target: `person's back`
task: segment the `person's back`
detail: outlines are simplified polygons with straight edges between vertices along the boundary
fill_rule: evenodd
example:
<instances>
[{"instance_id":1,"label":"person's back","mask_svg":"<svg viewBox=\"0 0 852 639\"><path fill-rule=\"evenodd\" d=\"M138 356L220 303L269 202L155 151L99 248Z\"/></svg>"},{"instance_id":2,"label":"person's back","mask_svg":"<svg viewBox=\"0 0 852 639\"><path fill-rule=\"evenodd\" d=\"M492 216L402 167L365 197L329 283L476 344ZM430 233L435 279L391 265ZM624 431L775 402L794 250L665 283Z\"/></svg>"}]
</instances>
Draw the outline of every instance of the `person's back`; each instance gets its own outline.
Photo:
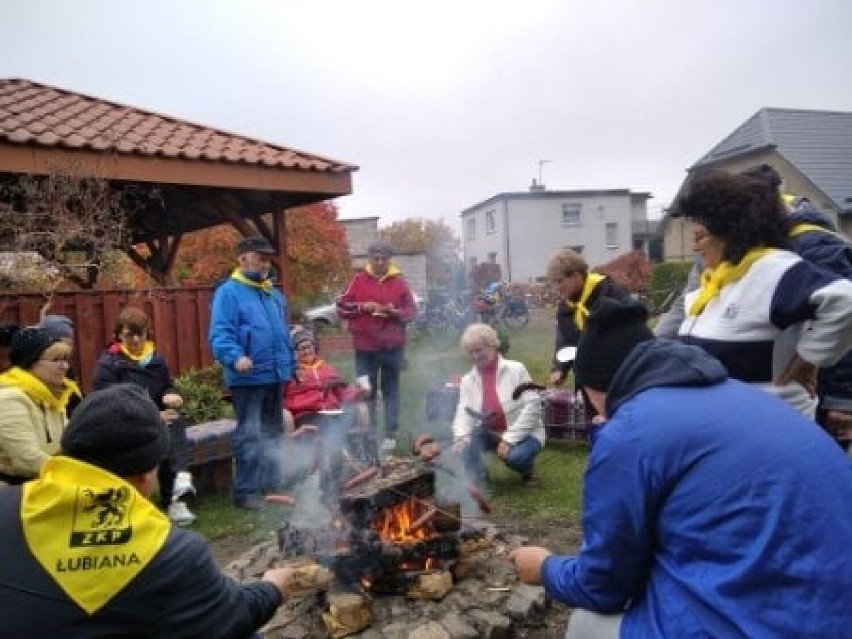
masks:
<instances>
[{"instance_id":1,"label":"person's back","mask_svg":"<svg viewBox=\"0 0 852 639\"><path fill-rule=\"evenodd\" d=\"M168 638L191 637L246 638L271 618L291 584L292 572L288 569L269 569L258 582L241 586L218 571L205 539L196 534L178 529L148 500L156 485L156 468L168 450L169 434L154 403L140 387L130 384L117 384L87 396L79 406L62 438L62 454L46 460L36 479L0 492L0 639L28 637L131 637Z\"/></svg>"},{"instance_id":2,"label":"person's back","mask_svg":"<svg viewBox=\"0 0 852 639\"><path fill-rule=\"evenodd\" d=\"M583 526L587 543L609 537L585 563L587 574L617 575L621 582L607 583L602 589L615 597L597 600L589 609L614 612L628 600L634 601L624 615L621 636L808 637L844 636L852 606L852 557L847 548L852 535L852 504L848 489L852 484L852 468L831 440L815 425L773 397L735 380L689 387L687 378L707 355L692 352L698 359L681 356L692 349L673 343L658 342L638 346L614 382L607 399L615 413L600 432L589 461L585 497L589 504ZM642 531L632 542L606 532L615 529Z\"/></svg>"}]
</instances>

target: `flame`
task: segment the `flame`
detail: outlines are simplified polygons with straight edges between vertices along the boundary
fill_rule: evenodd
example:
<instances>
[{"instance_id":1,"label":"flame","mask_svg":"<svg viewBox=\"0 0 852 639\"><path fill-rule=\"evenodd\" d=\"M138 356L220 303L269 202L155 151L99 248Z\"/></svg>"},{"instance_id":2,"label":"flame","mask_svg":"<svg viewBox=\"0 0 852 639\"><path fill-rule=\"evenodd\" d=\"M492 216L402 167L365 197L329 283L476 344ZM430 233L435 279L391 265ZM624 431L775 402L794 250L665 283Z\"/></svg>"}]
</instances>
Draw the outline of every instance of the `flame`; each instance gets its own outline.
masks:
<instances>
[{"instance_id":1,"label":"flame","mask_svg":"<svg viewBox=\"0 0 852 639\"><path fill-rule=\"evenodd\" d=\"M411 526L419 517L425 513L428 507L413 499L409 499L381 512L377 518L374 527L382 540L388 543L401 543L417 541L428 538L432 535L432 527L431 522L427 522L414 530L410 530Z\"/></svg>"}]
</instances>

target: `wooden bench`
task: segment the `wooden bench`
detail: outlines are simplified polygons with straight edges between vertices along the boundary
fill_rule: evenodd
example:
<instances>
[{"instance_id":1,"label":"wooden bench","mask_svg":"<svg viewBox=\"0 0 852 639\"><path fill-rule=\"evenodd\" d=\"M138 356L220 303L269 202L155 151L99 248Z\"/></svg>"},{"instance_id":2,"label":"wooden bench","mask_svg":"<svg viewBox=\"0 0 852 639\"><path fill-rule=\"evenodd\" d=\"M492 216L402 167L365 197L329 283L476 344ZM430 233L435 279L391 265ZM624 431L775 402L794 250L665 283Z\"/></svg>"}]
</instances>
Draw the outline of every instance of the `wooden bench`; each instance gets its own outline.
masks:
<instances>
[{"instance_id":1,"label":"wooden bench","mask_svg":"<svg viewBox=\"0 0 852 639\"><path fill-rule=\"evenodd\" d=\"M223 419L191 426L186 429L189 457L189 464L199 496L219 493L230 492L232 481L232 460L233 454L232 437L237 423L232 419Z\"/></svg>"}]
</instances>

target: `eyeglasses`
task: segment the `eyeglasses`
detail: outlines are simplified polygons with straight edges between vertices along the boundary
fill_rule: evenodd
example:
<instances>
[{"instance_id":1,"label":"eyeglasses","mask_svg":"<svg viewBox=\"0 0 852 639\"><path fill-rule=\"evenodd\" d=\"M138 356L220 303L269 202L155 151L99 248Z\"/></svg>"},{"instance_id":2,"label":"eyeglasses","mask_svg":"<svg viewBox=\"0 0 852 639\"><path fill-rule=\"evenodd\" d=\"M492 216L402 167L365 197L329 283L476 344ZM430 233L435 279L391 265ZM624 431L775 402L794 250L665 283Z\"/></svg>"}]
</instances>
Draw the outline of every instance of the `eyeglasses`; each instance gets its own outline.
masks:
<instances>
[{"instance_id":1,"label":"eyeglasses","mask_svg":"<svg viewBox=\"0 0 852 639\"><path fill-rule=\"evenodd\" d=\"M71 361L69 357L63 357L59 357L47 358L41 358L39 361L56 364L65 364L70 365Z\"/></svg>"}]
</instances>

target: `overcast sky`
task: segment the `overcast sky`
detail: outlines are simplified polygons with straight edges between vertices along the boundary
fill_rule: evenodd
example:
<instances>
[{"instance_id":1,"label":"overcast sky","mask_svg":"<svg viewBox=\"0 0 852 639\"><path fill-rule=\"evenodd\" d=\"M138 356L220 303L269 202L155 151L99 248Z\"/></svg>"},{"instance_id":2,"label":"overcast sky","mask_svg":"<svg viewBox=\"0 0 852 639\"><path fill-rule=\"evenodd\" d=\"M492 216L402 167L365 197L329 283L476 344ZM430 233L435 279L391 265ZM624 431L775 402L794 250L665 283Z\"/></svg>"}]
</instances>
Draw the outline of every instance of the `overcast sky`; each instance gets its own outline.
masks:
<instances>
[{"instance_id":1,"label":"overcast sky","mask_svg":"<svg viewBox=\"0 0 852 639\"><path fill-rule=\"evenodd\" d=\"M623 188L653 193L648 207L653 215L669 204L690 165L763 106L852 111L852 0L144 0L0 0L0 77L22 77L358 164L353 195L337 200L343 218L381 216L380 225L411 217L442 218L456 230L460 211L500 192L525 191L539 175L548 189Z\"/></svg>"}]
</instances>

